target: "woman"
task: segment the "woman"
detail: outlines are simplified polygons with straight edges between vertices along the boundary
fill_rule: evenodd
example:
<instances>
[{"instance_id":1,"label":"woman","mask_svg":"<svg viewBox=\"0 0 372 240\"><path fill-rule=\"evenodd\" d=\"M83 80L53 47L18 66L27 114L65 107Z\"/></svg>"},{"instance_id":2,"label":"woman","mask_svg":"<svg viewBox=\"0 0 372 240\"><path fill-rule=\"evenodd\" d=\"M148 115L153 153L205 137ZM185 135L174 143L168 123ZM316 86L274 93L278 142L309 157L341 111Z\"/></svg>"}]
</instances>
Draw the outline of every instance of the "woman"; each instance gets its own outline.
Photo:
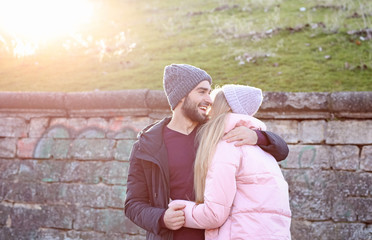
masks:
<instances>
[{"instance_id":1,"label":"woman","mask_svg":"<svg viewBox=\"0 0 372 240\"><path fill-rule=\"evenodd\" d=\"M290 232L291 212L289 207L288 186L275 159L270 155L257 146L246 146L236 147L231 143L221 140L224 134L233 128L239 122L243 120L253 128L260 128L265 130L265 125L259 120L252 117L258 110L262 102L262 90L253 87L237 85L225 85L216 94L210 115L210 120L202 126L198 134L199 145L196 158L194 172L194 182L196 198L196 202L176 200L169 204L180 203L185 204L185 227L206 229L205 236L207 240L212 239L290 239Z\"/></svg>"}]
</instances>

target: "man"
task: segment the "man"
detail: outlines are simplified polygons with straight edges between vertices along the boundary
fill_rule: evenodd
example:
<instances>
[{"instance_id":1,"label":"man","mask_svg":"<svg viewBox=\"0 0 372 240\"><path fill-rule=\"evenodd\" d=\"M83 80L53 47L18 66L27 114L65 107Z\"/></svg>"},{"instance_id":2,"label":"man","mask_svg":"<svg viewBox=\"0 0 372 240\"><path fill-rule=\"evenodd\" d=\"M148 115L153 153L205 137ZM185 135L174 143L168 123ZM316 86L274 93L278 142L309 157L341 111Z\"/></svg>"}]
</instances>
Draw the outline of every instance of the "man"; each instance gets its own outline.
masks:
<instances>
[{"instance_id":1,"label":"man","mask_svg":"<svg viewBox=\"0 0 372 240\"><path fill-rule=\"evenodd\" d=\"M172 117L163 119L145 128L139 135L139 139L133 146L130 158L130 165L127 184L127 196L125 204L125 213L128 218L147 231L147 239L200 240L204 239L204 230L181 227L184 223L183 205L175 205L168 208L169 200L174 199L194 200L193 183L193 167L196 153L195 138L198 126L207 120L207 110L212 102L209 95L211 88L212 78L203 70L187 64L173 64L165 67L163 82L166 95L172 110ZM272 133L249 129L244 126L230 132L226 138L233 140L240 140L239 144L256 144L271 154L279 161L285 159L288 154L288 148L284 140Z\"/></svg>"}]
</instances>

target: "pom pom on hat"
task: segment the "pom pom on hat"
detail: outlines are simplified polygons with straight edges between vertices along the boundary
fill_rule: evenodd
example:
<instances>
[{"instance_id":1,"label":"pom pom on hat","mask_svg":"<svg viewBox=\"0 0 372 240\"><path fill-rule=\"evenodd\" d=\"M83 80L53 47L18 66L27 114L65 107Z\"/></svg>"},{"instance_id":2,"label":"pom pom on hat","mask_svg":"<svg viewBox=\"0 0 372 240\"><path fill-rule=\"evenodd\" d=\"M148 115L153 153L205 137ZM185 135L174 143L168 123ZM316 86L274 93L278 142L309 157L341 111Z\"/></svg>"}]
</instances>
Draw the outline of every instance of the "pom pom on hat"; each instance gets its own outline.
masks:
<instances>
[{"instance_id":1,"label":"pom pom on hat","mask_svg":"<svg viewBox=\"0 0 372 240\"><path fill-rule=\"evenodd\" d=\"M262 102L263 98L261 89L249 86L229 84L222 86L222 90L229 105L233 112L236 113L252 116L257 112Z\"/></svg>"}]
</instances>

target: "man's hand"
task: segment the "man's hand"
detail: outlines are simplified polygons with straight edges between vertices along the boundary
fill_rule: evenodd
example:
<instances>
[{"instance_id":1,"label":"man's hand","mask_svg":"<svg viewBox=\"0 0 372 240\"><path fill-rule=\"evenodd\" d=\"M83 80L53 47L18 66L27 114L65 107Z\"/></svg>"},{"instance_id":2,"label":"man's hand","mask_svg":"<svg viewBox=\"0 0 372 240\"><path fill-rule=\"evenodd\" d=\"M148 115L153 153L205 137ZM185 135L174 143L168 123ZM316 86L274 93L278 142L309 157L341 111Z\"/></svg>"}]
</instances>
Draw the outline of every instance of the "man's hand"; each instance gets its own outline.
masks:
<instances>
[{"instance_id":1,"label":"man's hand","mask_svg":"<svg viewBox=\"0 0 372 240\"><path fill-rule=\"evenodd\" d=\"M164 215L164 222L167 228L171 230L177 230L181 228L184 224L185 222L185 218L183 210L185 207L185 205L183 204L174 204L170 206L169 206Z\"/></svg>"},{"instance_id":2,"label":"man's hand","mask_svg":"<svg viewBox=\"0 0 372 240\"><path fill-rule=\"evenodd\" d=\"M258 139L257 135L255 131L245 126L238 126L240 127L236 127L227 133L222 139L227 141L228 142L236 142L234 145L238 147L244 145L256 145Z\"/></svg>"}]
</instances>

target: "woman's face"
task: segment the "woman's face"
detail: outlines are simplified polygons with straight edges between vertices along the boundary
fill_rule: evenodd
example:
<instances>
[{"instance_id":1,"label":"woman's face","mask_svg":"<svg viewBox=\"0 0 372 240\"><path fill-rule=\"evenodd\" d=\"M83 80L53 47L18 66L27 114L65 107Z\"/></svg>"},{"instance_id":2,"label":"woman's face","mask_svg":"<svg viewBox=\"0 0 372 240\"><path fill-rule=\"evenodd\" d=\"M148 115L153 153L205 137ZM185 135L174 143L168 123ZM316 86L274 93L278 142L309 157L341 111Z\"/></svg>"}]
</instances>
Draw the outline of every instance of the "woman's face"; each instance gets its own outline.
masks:
<instances>
[{"instance_id":1,"label":"woman's face","mask_svg":"<svg viewBox=\"0 0 372 240\"><path fill-rule=\"evenodd\" d=\"M213 103L208 114L209 117L212 118L224 113L231 112L231 109L228 104L225 97L223 92L221 88L217 88L219 89L214 89L211 94L210 93Z\"/></svg>"}]
</instances>

